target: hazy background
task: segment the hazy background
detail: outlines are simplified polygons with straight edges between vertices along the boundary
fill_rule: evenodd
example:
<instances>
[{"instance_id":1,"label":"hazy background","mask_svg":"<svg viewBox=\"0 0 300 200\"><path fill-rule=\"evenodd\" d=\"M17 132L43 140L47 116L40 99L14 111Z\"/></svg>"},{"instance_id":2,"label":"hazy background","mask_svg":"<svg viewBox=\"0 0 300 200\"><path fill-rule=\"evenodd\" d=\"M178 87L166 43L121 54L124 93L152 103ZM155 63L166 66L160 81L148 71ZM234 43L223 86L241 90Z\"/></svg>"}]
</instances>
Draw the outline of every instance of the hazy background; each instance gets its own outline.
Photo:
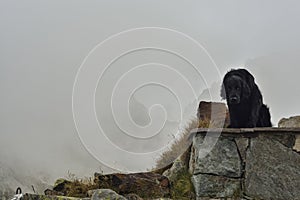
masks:
<instances>
[{"instance_id":1,"label":"hazy background","mask_svg":"<svg viewBox=\"0 0 300 200\"><path fill-rule=\"evenodd\" d=\"M178 30L194 38L206 48L217 64L222 75L232 68L245 66L255 77L264 97L264 101L271 109L272 121L275 126L279 119L300 113L300 91L298 87L300 52L300 11L300 1L234 1L230 0L226 1L142 1L138 0L116 1L53 1L10 1L0 1L0 128L0 168L0 179L11 181L14 188L19 184L26 184L18 177L12 181L5 175L16 176L16 172L21 175L40 174L43 180L50 182L60 176L65 176L68 170L80 176L89 176L95 171L103 170L107 172L111 171L98 162L85 150L77 135L72 116L72 89L76 73L83 60L91 49L100 42L113 34L132 28L148 26L163 27ZM210 85L213 99L219 101L219 82ZM208 98L204 90L203 99ZM137 95L139 102L143 99ZM141 108L137 102L137 108Z\"/></svg>"}]
</instances>

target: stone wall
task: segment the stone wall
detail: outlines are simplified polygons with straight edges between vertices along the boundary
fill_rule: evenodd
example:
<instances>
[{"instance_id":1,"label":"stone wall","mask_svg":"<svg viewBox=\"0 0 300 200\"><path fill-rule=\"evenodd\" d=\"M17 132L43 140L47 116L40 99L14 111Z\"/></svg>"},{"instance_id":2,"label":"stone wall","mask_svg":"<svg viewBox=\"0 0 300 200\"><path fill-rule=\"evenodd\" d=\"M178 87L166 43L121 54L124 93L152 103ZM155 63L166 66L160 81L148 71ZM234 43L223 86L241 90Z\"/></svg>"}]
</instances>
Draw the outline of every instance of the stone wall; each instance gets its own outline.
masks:
<instances>
[{"instance_id":1,"label":"stone wall","mask_svg":"<svg viewBox=\"0 0 300 200\"><path fill-rule=\"evenodd\" d=\"M197 199L222 198L245 199L283 200L300 200L300 153L293 149L296 136L300 134L300 129L294 128L256 128L254 129L217 129L213 130L203 129L199 129L193 139L189 168L191 173ZM211 151L206 150L212 147ZM217 133L221 131L221 135Z\"/></svg>"}]
</instances>

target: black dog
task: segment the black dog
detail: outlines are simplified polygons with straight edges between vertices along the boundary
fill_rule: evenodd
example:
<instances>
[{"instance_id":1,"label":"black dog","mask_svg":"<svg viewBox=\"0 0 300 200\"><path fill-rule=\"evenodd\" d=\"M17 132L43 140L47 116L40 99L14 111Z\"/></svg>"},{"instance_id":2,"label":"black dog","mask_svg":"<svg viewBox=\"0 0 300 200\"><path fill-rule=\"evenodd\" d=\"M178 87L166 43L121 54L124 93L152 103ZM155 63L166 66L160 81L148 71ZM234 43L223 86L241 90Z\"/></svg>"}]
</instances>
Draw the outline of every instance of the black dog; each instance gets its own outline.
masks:
<instances>
[{"instance_id":1,"label":"black dog","mask_svg":"<svg viewBox=\"0 0 300 200\"><path fill-rule=\"evenodd\" d=\"M263 104L263 100L262 95L258 87L254 81L254 77L246 70L244 69L230 70L224 77L222 86L221 95L222 98L227 100L229 110L230 120L229 128L242 128L265 127L272 127L269 109L267 106Z\"/></svg>"}]
</instances>

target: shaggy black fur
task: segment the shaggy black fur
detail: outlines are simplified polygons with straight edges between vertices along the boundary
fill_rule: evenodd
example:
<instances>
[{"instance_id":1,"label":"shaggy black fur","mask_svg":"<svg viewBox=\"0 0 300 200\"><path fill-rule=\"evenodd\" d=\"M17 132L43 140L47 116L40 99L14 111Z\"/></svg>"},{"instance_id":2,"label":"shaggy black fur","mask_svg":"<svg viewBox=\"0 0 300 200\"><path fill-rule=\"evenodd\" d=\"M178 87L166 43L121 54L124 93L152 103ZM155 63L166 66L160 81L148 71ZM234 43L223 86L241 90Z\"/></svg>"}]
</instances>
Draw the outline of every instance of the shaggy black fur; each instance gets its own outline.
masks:
<instances>
[{"instance_id":1,"label":"shaggy black fur","mask_svg":"<svg viewBox=\"0 0 300 200\"><path fill-rule=\"evenodd\" d=\"M263 102L263 98L261 93L259 89L254 80L254 78L247 70L243 69L233 69L226 74L223 81L221 92L221 97L227 100L229 110L230 118L230 128L242 128L265 127L272 127L270 114L269 109Z\"/></svg>"}]
</instances>

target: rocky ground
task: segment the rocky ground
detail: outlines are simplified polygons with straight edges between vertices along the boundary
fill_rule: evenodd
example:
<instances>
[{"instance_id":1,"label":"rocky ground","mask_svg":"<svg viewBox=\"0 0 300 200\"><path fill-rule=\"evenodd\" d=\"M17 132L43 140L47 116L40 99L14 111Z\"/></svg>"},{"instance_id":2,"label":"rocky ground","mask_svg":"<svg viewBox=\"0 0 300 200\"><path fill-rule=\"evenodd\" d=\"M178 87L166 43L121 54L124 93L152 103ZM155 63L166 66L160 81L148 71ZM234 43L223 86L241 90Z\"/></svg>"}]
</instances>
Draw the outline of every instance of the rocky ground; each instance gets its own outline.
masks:
<instances>
[{"instance_id":1,"label":"rocky ground","mask_svg":"<svg viewBox=\"0 0 300 200\"><path fill-rule=\"evenodd\" d=\"M76 200L80 199L91 200L117 199L122 200L171 200L186 200L195 199L199 200L220 199L235 199L254 200L258 199L273 200L300 200L299 190L300 186L300 165L299 142L295 136L300 129L288 129L300 127L300 116L287 119L282 119L279 124L282 129L255 130L251 129L239 130L225 129L210 153L202 158L200 154L207 130L200 131L193 135L193 144L170 165L150 172L125 174L116 173L110 174L95 173L93 178L85 179L77 179L71 180L59 179L42 194L25 194L22 200L69 200ZM198 115L200 122L210 121L211 112L215 112L216 116L226 116L225 124L228 124L228 113L224 104L215 104L214 110L211 103L201 102ZM15 176L13 171L0 175L0 180L4 179L8 182L18 185L19 181L10 178ZM223 126L222 117L215 117L214 122L215 127ZM199 123L201 127L208 125L205 123ZM214 137L213 131L209 137ZM162 161L169 160L163 157ZM159 163L163 166L163 162Z\"/></svg>"}]
</instances>

